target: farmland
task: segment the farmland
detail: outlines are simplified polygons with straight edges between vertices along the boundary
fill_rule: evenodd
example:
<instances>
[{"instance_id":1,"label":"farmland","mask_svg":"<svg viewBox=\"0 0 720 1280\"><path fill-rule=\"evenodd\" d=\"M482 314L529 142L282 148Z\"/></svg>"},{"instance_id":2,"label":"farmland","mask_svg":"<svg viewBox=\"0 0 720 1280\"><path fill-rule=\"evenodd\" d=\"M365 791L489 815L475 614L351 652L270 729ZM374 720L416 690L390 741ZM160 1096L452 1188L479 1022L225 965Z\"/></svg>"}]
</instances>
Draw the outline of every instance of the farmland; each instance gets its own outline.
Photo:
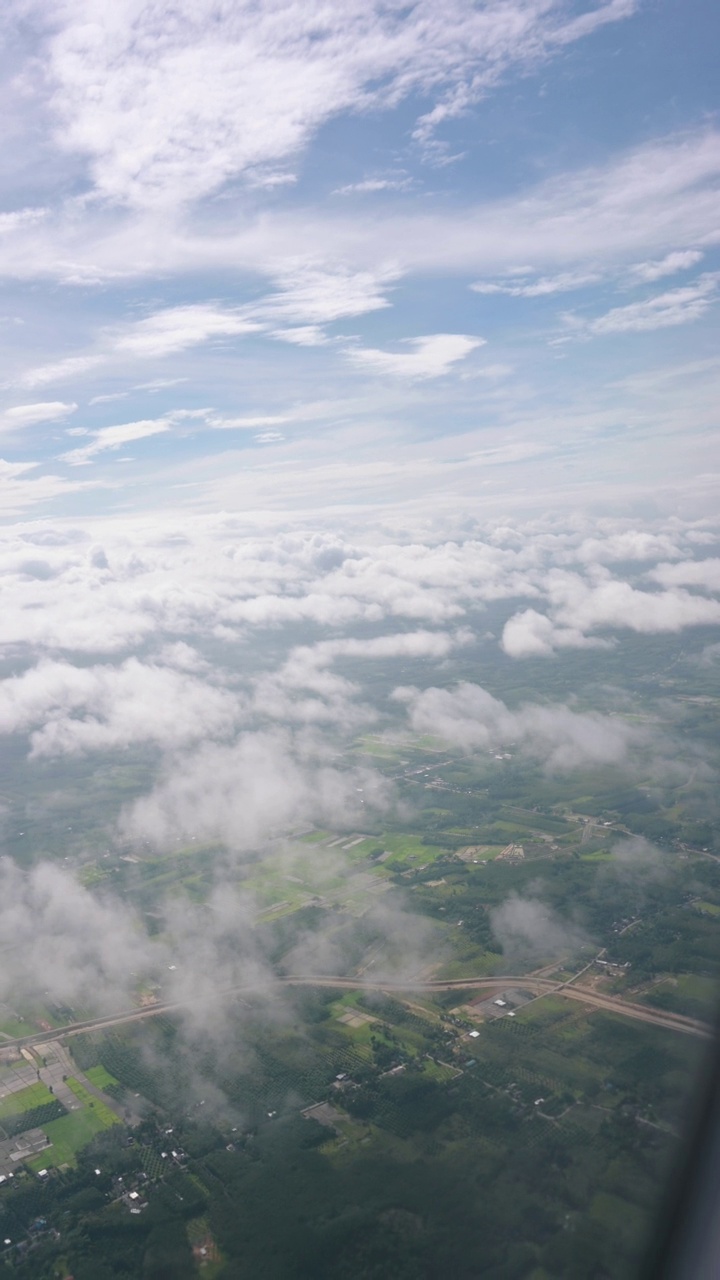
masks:
<instances>
[{"instance_id":1,"label":"farmland","mask_svg":"<svg viewBox=\"0 0 720 1280\"><path fill-rule=\"evenodd\" d=\"M463 1007L427 997L420 1003L354 990L341 995L319 988L294 994L291 1024L259 1006L228 1013L230 1033L252 1058L247 1066L202 1057L206 1090L222 1089L230 1108L207 1116L187 1088L188 1063L172 1018L83 1038L76 1050L90 1080L117 1080L129 1091L141 1086L163 1118L144 1122L132 1147L108 1145L113 1116L93 1107L86 1088L69 1080L83 1110L47 1125L58 1160L79 1169L65 1179L87 1177L79 1148L88 1142L88 1160L123 1170L124 1184L141 1187L150 1204L176 1205L169 1220L178 1246L185 1233L183 1203L194 1222L199 1216L220 1257L243 1259L264 1274L268 1236L274 1239L274 1275L294 1275L294 1214L308 1215L304 1249L314 1274L323 1276L357 1248L357 1224L349 1208L373 1185L374 1216L361 1217L364 1240L405 1249L404 1223L416 1223L424 1255L466 1277L488 1254L487 1225L494 1222L492 1258L501 1275L522 1258L522 1264L576 1280L582 1241L617 1227L605 1255L615 1277L630 1277L650 1223L656 1177L672 1154L675 1132L685 1110L689 1075L703 1049L686 1037L640 1025L551 996L519 1008L513 1021L504 1016L482 1025L473 1039ZM109 1225L118 1203L111 1194L99 1220ZM27 1162L29 1170L48 1166L43 1153ZM163 1067L137 1066L140 1054ZM229 1214L228 1203L243 1205L248 1212Z\"/></svg>"},{"instance_id":2,"label":"farmland","mask_svg":"<svg viewBox=\"0 0 720 1280\"><path fill-rule=\"evenodd\" d=\"M561 776L508 741L466 752L436 738L385 729L347 741L337 755L343 768L370 767L394 799L379 810L359 798L351 814L322 815L237 849L198 834L165 842L85 843L74 870L93 895L119 898L132 913L144 960L127 964L127 992L114 991L102 1011L118 1023L62 1033L68 1024L94 1020L88 997L68 1005L42 991L0 1009L0 1139L7 1162L24 1132L36 1136L0 1190L0 1209L28 1240L39 1217L47 1220L28 1270L17 1257L0 1275L27 1280L61 1271L81 1276L86 1261L104 1279L141 1274L161 1241L178 1277L197 1275L201 1248L210 1262L199 1274L233 1277L240 1269L273 1280L397 1275L406 1280L456 1273L460 1280L592 1280L584 1259L591 1255L611 1280L633 1276L665 1169L676 1151L703 1046L703 1025L713 1018L720 962L720 865L708 816L714 803L706 773L667 770L660 781L635 760L631 778L611 763L582 764ZM85 841L111 777L137 788L139 777L110 759L93 785ZM655 697L640 684L622 723L654 713ZM685 727L699 724L695 703L672 711ZM547 678L560 691L568 672L554 665ZM471 979L470 987L443 990L429 984ZM523 688L504 688L508 704L522 704ZM497 670L496 694L514 669ZM602 655L610 679L614 655ZM112 1237L112 1255L97 1244Z\"/></svg>"}]
</instances>

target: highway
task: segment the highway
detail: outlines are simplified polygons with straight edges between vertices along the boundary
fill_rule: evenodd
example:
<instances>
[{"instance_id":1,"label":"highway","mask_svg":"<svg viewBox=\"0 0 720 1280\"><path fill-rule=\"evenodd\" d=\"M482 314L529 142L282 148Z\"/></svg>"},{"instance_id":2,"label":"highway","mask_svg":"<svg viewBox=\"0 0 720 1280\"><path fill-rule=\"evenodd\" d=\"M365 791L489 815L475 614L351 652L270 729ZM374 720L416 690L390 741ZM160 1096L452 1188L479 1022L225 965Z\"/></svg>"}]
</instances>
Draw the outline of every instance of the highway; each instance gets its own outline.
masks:
<instances>
[{"instance_id":1,"label":"highway","mask_svg":"<svg viewBox=\"0 0 720 1280\"><path fill-rule=\"evenodd\" d=\"M712 1035L711 1027L700 1020L638 1004L621 998L603 995L574 984L580 974L561 984L551 979L530 974L452 979L366 981L351 977L308 975L278 975L276 980L279 986L302 986L343 990L362 990L393 994L430 994L442 991L472 991L489 997L512 986L517 986L532 992L537 997L553 994L580 1002L588 1006L682 1033L708 1038ZM192 1007L193 1001L162 1002L140 1009L136 1008L79 1022L13 1039L3 1040L1 1048L19 1048L61 1040L66 1037L140 1021L165 1014L179 1013ZM245 984L218 991L217 996L230 999L257 994L257 986Z\"/></svg>"}]
</instances>

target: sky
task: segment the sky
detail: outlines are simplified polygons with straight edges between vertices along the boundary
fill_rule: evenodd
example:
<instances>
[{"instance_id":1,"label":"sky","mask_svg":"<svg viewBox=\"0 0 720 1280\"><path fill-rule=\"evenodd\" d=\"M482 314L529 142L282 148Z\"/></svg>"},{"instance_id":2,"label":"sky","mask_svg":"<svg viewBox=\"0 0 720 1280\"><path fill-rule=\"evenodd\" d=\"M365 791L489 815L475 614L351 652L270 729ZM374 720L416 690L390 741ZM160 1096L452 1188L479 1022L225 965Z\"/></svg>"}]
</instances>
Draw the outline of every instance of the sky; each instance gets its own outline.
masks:
<instances>
[{"instance_id":1,"label":"sky","mask_svg":"<svg viewBox=\"0 0 720 1280\"><path fill-rule=\"evenodd\" d=\"M720 16L711 0L534 0L296 3L287 0L119 0L110 7L97 0L7 0L2 41L4 147L0 167L0 384L0 509L4 521L200 519L228 512L264 529L303 523L503 521L578 510L616 517L707 519L715 510L718 384L717 302L720 285L720 134L715 57Z\"/></svg>"},{"instance_id":2,"label":"sky","mask_svg":"<svg viewBox=\"0 0 720 1280\"><path fill-rule=\"evenodd\" d=\"M304 823L345 827L394 810L387 779L347 755L348 741L392 723L404 733L440 733L455 750L485 752L507 738L525 758L558 773L613 764L675 778L710 768L617 706L547 700L538 669L581 649L597 655L655 635L681 636L704 672L720 658L720 532L717 526L720 251L720 134L716 69L720 11L712 0L343 0L53 0L5 0L1 39L0 306L0 753L24 759L30 802L0 791L0 925L33 981L82 1000L104 985L116 996L139 944L139 921L80 885L76 870L98 851L79 846L61 866L29 846L35 801L69 848L64 778L107 768L126 750L147 772L145 790L108 815L107 843L166 849L193 838L222 841L213 908L237 943L241 971L270 972L248 939L256 904L234 891L234 860ZM558 932L545 907L512 900L497 921L511 940ZM507 703L484 685L495 661L529 671L523 700ZM206 929L172 900L173 936L197 956ZM377 907L377 930L428 947L411 923ZM223 965L224 925L196 980ZM371 693L374 667L393 688L381 707Z\"/></svg>"}]
</instances>

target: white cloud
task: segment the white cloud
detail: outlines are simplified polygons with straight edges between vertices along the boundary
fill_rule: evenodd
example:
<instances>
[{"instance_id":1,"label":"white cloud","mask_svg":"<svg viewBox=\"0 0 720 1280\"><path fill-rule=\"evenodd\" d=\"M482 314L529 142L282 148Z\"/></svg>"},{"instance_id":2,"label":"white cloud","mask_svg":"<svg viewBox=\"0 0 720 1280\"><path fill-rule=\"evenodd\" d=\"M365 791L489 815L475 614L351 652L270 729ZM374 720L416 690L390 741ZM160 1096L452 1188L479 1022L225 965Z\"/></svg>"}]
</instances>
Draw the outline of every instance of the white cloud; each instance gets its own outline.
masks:
<instances>
[{"instance_id":1,"label":"white cloud","mask_svg":"<svg viewBox=\"0 0 720 1280\"><path fill-rule=\"evenodd\" d=\"M608 641L587 637L578 627L557 625L548 617L532 609L527 609L513 616L504 626L502 637L502 648L510 657L521 658L552 655L559 648L607 647Z\"/></svg>"},{"instance_id":2,"label":"white cloud","mask_svg":"<svg viewBox=\"0 0 720 1280\"><path fill-rule=\"evenodd\" d=\"M720 558L708 558L696 561L685 561L674 564L660 563L648 576L665 587L682 586L696 587L712 592L720 592Z\"/></svg>"},{"instance_id":3,"label":"white cloud","mask_svg":"<svg viewBox=\"0 0 720 1280\"><path fill-rule=\"evenodd\" d=\"M297 321L312 326L331 322L342 318L366 314L391 305L384 293L398 278L398 269L389 267L372 271L358 271L339 265L332 266L305 261L294 263L290 262L273 273L279 288L253 307L251 313L266 321Z\"/></svg>"},{"instance_id":4,"label":"white cloud","mask_svg":"<svg viewBox=\"0 0 720 1280\"><path fill-rule=\"evenodd\" d=\"M26 208L18 210L0 213L0 235L6 235L28 226L34 226L49 214L46 208Z\"/></svg>"},{"instance_id":5,"label":"white cloud","mask_svg":"<svg viewBox=\"0 0 720 1280\"><path fill-rule=\"evenodd\" d=\"M97 221L97 208L92 203L8 236L0 251L0 270L12 278L64 278L69 260L101 279L157 277L158 273L239 270L281 275L284 264L312 263L331 272L341 263L345 272L373 272L390 262L397 273L442 269L488 275L494 280L520 263L532 262L543 280L565 272L627 272L627 261L673 252L677 243L712 244L717 234L717 185L720 172L720 133L707 128L661 138L612 157L607 164L564 173L507 197L451 207L428 198L409 207L375 202L372 218L359 224L357 210L341 199L305 212L277 207L218 222L194 224L150 213Z\"/></svg>"},{"instance_id":6,"label":"white cloud","mask_svg":"<svg viewBox=\"0 0 720 1280\"><path fill-rule=\"evenodd\" d=\"M633 560L646 561L668 556L673 557L681 556L682 552L674 543L670 535L637 528L624 530L619 532L610 532L605 536L585 537L578 547L568 551L567 559L593 564L611 563L615 561Z\"/></svg>"},{"instance_id":7,"label":"white cloud","mask_svg":"<svg viewBox=\"0 0 720 1280\"><path fill-rule=\"evenodd\" d=\"M20 995L36 999L41 991L52 1001L74 1003L93 1008L126 1007L131 979L130 968L140 971L153 964L153 950L142 924L125 904L117 900L102 901L80 885L70 873L45 861L25 872L4 858L0 862L0 933L4 941L3 965L0 974L0 1000L18 999Z\"/></svg>"},{"instance_id":8,"label":"white cloud","mask_svg":"<svg viewBox=\"0 0 720 1280\"><path fill-rule=\"evenodd\" d=\"M665 276L689 269L701 261L704 255L700 250L672 251L660 260L642 262L634 265L630 269L633 276L644 282L652 282Z\"/></svg>"},{"instance_id":9,"label":"white cloud","mask_svg":"<svg viewBox=\"0 0 720 1280\"><path fill-rule=\"evenodd\" d=\"M18 462L12 463L0 458L0 508L5 519L23 514L31 507L44 504L61 497L66 498L86 487L81 483L73 483L52 474L30 476L26 474L36 469L38 464L30 462ZM5 607L7 613L11 613L12 609L8 602Z\"/></svg>"},{"instance_id":10,"label":"white cloud","mask_svg":"<svg viewBox=\"0 0 720 1280\"><path fill-rule=\"evenodd\" d=\"M115 352L143 358L156 358L179 352L212 339L241 335L257 331L260 326L238 310L227 309L211 303L204 303L163 309L135 322L116 335L112 345Z\"/></svg>"},{"instance_id":11,"label":"white cloud","mask_svg":"<svg viewBox=\"0 0 720 1280\"><path fill-rule=\"evenodd\" d=\"M15 381L18 386L30 388L78 376L88 372L103 362L103 357L98 355L85 355L68 358L31 369L18 377Z\"/></svg>"},{"instance_id":12,"label":"white cloud","mask_svg":"<svg viewBox=\"0 0 720 1280\"><path fill-rule=\"evenodd\" d=\"M348 348L345 353L353 363L381 374L388 374L395 377L421 380L443 376L451 371L453 365L462 360L474 350L485 344L486 339L459 334L435 334L406 340L406 344L413 349L409 352L397 353L368 348Z\"/></svg>"},{"instance_id":13,"label":"white cloud","mask_svg":"<svg viewBox=\"0 0 720 1280\"><path fill-rule=\"evenodd\" d=\"M613 309L590 323L589 327L592 332L598 334L648 331L690 323L700 318L714 303L720 277L717 273L707 273L692 284L674 289L642 301Z\"/></svg>"},{"instance_id":14,"label":"white cloud","mask_svg":"<svg viewBox=\"0 0 720 1280\"><path fill-rule=\"evenodd\" d=\"M543 761L549 769L569 770L589 764L617 763L625 759L630 748L646 741L645 735L634 727L596 713L578 713L561 704L546 706L525 704L513 711L480 686L462 682L453 689L428 688L422 691L416 688L396 688L393 697L407 705L410 722L415 732L432 734L467 751L490 750L499 746L512 744Z\"/></svg>"},{"instance_id":15,"label":"white cloud","mask_svg":"<svg viewBox=\"0 0 720 1280\"><path fill-rule=\"evenodd\" d=\"M138 319L101 330L97 351L30 369L14 380L15 385L30 387L79 376L103 365L126 367L128 359L162 359L205 343L260 333L301 346L321 346L328 341L322 325L346 317L360 315L391 305L384 293L398 275L397 269L384 268L373 271L354 271L339 265L321 267L307 261L289 260L272 272L277 289L267 293L261 301L235 309L213 301L162 308ZM93 397L91 405L126 396L128 391ZM183 379L164 379L137 389L160 389Z\"/></svg>"},{"instance_id":16,"label":"white cloud","mask_svg":"<svg viewBox=\"0 0 720 1280\"><path fill-rule=\"evenodd\" d=\"M121 827L128 838L145 838L163 847L179 836L197 836L198 840L221 839L233 850L251 849L270 836L285 833L291 825L311 823L349 826L362 821L369 811L383 809L389 801L389 786L375 771L355 768L343 769L328 762L327 748L307 737L299 737L283 730L243 734L232 746L207 744L182 760L174 759L152 793L127 808Z\"/></svg>"},{"instance_id":17,"label":"white cloud","mask_svg":"<svg viewBox=\"0 0 720 1280\"><path fill-rule=\"evenodd\" d=\"M94 396L89 400L89 404L93 406L97 404L109 403L126 398L130 394L127 390Z\"/></svg>"},{"instance_id":18,"label":"white cloud","mask_svg":"<svg viewBox=\"0 0 720 1280\"><path fill-rule=\"evenodd\" d=\"M76 411L78 404L53 401L14 406L0 412L0 431L13 431L42 423L59 421Z\"/></svg>"},{"instance_id":19,"label":"white cloud","mask_svg":"<svg viewBox=\"0 0 720 1280\"><path fill-rule=\"evenodd\" d=\"M535 898L524 897L514 893L503 903L491 911L490 916L493 932L501 944L509 966L514 962L528 965L569 955L589 942L587 936L577 923L563 918L545 903Z\"/></svg>"},{"instance_id":20,"label":"white cloud","mask_svg":"<svg viewBox=\"0 0 720 1280\"><path fill-rule=\"evenodd\" d=\"M62 460L74 466L89 464L92 458L103 452L116 450L128 443L165 433L171 429L171 422L169 418L146 420L106 427L90 433L92 437L92 443L61 455Z\"/></svg>"},{"instance_id":21,"label":"white cloud","mask_svg":"<svg viewBox=\"0 0 720 1280\"><path fill-rule=\"evenodd\" d=\"M598 630L627 629L646 634L680 631L687 627L720 622L720 601L694 595L681 589L653 592L638 590L627 582L609 578L592 584L576 575L554 570L545 578L544 589L553 604L549 617L531 608L515 615L505 624L501 646L511 657L550 656L557 648L586 646L598 642L586 634Z\"/></svg>"},{"instance_id":22,"label":"white cloud","mask_svg":"<svg viewBox=\"0 0 720 1280\"><path fill-rule=\"evenodd\" d=\"M283 425L292 419L290 415L276 415L242 416L225 418L211 415L207 418L207 425L218 430L246 430Z\"/></svg>"},{"instance_id":23,"label":"white cloud","mask_svg":"<svg viewBox=\"0 0 720 1280\"><path fill-rule=\"evenodd\" d=\"M32 757L68 755L124 747L133 743L154 742L166 749L174 749L207 737L225 736L236 726L241 707L238 697L188 673L131 658L118 667L105 666L76 667L66 662L44 661L22 674L0 682L0 733L30 732ZM186 665L190 646L182 646L183 651L169 654Z\"/></svg>"},{"instance_id":24,"label":"white cloud","mask_svg":"<svg viewBox=\"0 0 720 1280\"><path fill-rule=\"evenodd\" d=\"M0 575L19 573L17 566L40 549L50 568L43 582L13 576L0 617L0 645L31 645L37 654L62 651L107 654L133 650L154 636L193 643L200 637L238 638L299 623L350 629L357 623L383 623L402 632L391 644L425 644L427 637L409 641L407 628L426 628L428 645L445 645L465 613L487 601L518 599L550 614L554 629L592 635L594 627L641 627L646 610L651 624L673 629L716 618L717 603L675 588L669 592L640 591L618 576L602 580L601 561L642 555L644 571L652 568L653 557L669 563L677 552L685 563L704 552L715 525L678 522L582 519L564 526L555 519L510 527L505 524L459 528L454 516L428 533L424 512L409 529L393 532L360 523L351 537L313 520L295 519L291 529L283 513L250 521L246 515L231 515L46 521L29 527L0 526ZM6 484L33 484L31 463L6 464ZM562 568L574 559L584 565L582 574ZM376 636L363 651L371 656L382 638ZM332 639L356 642L352 632ZM333 661L333 650L317 650Z\"/></svg>"},{"instance_id":25,"label":"white cloud","mask_svg":"<svg viewBox=\"0 0 720 1280\"><path fill-rule=\"evenodd\" d=\"M414 184L412 178L408 175L401 175L394 177L382 177L370 178L335 189L332 194L336 195L365 194L388 190L393 191L402 191L410 189Z\"/></svg>"},{"instance_id":26,"label":"white cloud","mask_svg":"<svg viewBox=\"0 0 720 1280\"><path fill-rule=\"evenodd\" d=\"M352 726L358 726L375 718L375 713L366 707L359 706L353 701L361 690L357 684L329 669L337 659L348 658L381 661L398 658L441 660L457 647L470 643L473 637L467 628L454 633L424 630L397 633L365 639L351 637L321 641L314 644L292 648L285 662L272 674L260 677L255 683L254 697L257 710L282 722L318 723L327 722L343 726L346 731Z\"/></svg>"},{"instance_id":27,"label":"white cloud","mask_svg":"<svg viewBox=\"0 0 720 1280\"><path fill-rule=\"evenodd\" d=\"M303 347L315 347L327 345L329 340L325 332L319 325L304 325L272 331L272 336L279 340Z\"/></svg>"},{"instance_id":28,"label":"white cloud","mask_svg":"<svg viewBox=\"0 0 720 1280\"><path fill-rule=\"evenodd\" d=\"M540 278L533 280L521 280L515 284L509 280L501 283L493 282L477 282L469 286L473 291L484 295L502 294L515 297L529 298L547 296L557 293L571 291L599 281L603 276L597 272L564 272L553 276Z\"/></svg>"},{"instance_id":29,"label":"white cloud","mask_svg":"<svg viewBox=\"0 0 720 1280\"><path fill-rule=\"evenodd\" d=\"M451 0L441 14L429 0L420 0L412 9L350 0L333 8L238 4L219 9L208 0L178 0L169 24L166 11L118 0L111 23L99 22L95 0L66 0L53 11L54 34L46 41L46 77L52 87L51 105L58 119L57 144L88 159L96 191L107 199L143 205L172 204L197 198L244 173L252 186L288 180L282 165L302 148L322 122L341 112L397 103L415 93L441 97L435 112L426 113L419 129L425 139L442 119L465 110L514 66L524 67L552 55L557 47L588 35L599 24L626 18L635 8L633 0L613 0L573 21L553 5L517 0L481 11L466 0ZM44 27L45 11L38 3L36 10Z\"/></svg>"}]
</instances>

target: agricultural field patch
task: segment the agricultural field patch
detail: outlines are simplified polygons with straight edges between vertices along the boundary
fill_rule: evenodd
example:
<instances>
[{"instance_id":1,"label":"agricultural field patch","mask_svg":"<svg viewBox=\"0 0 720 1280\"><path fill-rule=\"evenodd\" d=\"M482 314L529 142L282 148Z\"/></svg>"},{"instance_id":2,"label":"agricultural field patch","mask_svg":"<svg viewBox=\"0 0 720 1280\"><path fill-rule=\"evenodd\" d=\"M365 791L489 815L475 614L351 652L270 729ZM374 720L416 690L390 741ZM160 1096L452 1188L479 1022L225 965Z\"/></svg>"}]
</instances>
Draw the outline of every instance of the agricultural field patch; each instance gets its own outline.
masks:
<instances>
[{"instance_id":1,"label":"agricultural field patch","mask_svg":"<svg viewBox=\"0 0 720 1280\"><path fill-rule=\"evenodd\" d=\"M119 1083L116 1078L109 1073L104 1066L98 1065L87 1069L85 1074L90 1083L101 1090L110 1087L116 1087Z\"/></svg>"},{"instance_id":2,"label":"agricultural field patch","mask_svg":"<svg viewBox=\"0 0 720 1280\"><path fill-rule=\"evenodd\" d=\"M74 1166L77 1154L87 1145L95 1135L114 1124L120 1123L117 1117L100 1103L93 1110L89 1105L51 1122L42 1127L52 1145L38 1155L30 1157L25 1163L36 1173L41 1168L66 1164Z\"/></svg>"},{"instance_id":3,"label":"agricultural field patch","mask_svg":"<svg viewBox=\"0 0 720 1280\"><path fill-rule=\"evenodd\" d=\"M718 1001L718 987L715 979L698 974L680 974L667 978L655 985L639 997L645 1002L658 1008L695 1017L707 1018L715 1012Z\"/></svg>"},{"instance_id":4,"label":"agricultural field patch","mask_svg":"<svg viewBox=\"0 0 720 1280\"><path fill-rule=\"evenodd\" d=\"M378 839L377 844L383 844L384 848L391 856L383 860L383 865L390 870L396 870L430 864L438 858L446 854L447 850L439 846L425 843L423 839L414 833L393 833L386 833Z\"/></svg>"},{"instance_id":5,"label":"agricultural field patch","mask_svg":"<svg viewBox=\"0 0 720 1280\"><path fill-rule=\"evenodd\" d=\"M0 1101L0 1123L5 1118L22 1112L31 1111L54 1101L54 1097L43 1083L39 1082L9 1094Z\"/></svg>"}]
</instances>

